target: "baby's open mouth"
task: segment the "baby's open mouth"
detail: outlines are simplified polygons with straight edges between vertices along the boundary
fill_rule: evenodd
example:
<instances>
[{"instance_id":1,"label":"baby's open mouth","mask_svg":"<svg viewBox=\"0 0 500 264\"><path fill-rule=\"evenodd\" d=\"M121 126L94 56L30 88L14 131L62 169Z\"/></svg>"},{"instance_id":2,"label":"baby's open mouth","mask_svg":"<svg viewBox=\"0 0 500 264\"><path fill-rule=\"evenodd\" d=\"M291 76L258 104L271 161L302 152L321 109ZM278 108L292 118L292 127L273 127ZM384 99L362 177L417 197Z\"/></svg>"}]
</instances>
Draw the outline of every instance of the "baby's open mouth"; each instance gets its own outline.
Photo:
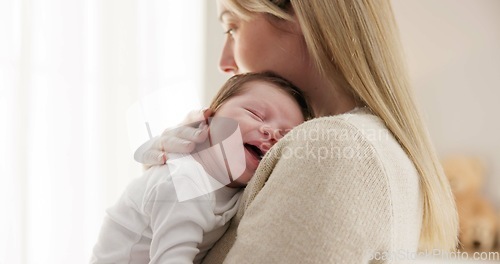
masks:
<instances>
[{"instance_id":1,"label":"baby's open mouth","mask_svg":"<svg viewBox=\"0 0 500 264\"><path fill-rule=\"evenodd\" d=\"M258 147L257 146L245 143L244 146L248 151L248 152L252 154L256 159L261 160L264 154L262 150Z\"/></svg>"}]
</instances>

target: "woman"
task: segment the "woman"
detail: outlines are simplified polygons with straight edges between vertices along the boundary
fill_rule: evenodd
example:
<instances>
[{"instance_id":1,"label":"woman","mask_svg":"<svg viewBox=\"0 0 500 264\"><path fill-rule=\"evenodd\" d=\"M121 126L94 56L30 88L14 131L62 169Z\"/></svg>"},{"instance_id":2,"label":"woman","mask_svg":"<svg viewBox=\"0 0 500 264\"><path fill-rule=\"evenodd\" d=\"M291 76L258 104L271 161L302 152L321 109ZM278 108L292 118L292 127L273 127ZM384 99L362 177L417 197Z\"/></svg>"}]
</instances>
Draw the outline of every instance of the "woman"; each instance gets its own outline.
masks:
<instances>
[{"instance_id":1,"label":"woman","mask_svg":"<svg viewBox=\"0 0 500 264\"><path fill-rule=\"evenodd\" d=\"M317 118L294 129L274 147L262 161L256 174L245 190L239 210L227 232L209 253L204 263L290 263L342 263L397 262L398 258L411 258L406 253L429 249L454 250L457 244L458 221L451 191L416 107L401 56L396 27L389 0L218 0L220 20L227 34L220 62L223 71L233 74L271 70L291 81L301 89L309 99ZM191 142L206 134L194 129L175 135L166 134L155 142L158 147L141 156L146 157L166 151L188 151Z\"/></svg>"}]
</instances>

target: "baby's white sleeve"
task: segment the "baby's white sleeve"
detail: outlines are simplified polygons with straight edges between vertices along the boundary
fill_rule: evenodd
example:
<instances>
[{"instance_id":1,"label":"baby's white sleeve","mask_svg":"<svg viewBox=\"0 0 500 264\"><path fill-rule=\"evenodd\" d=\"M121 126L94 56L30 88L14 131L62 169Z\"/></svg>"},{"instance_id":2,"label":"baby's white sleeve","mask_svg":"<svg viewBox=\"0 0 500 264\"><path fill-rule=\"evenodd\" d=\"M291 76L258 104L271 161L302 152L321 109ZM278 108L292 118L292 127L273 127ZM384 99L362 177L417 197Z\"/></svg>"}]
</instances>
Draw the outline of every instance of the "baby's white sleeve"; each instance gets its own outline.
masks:
<instances>
[{"instance_id":1,"label":"baby's white sleeve","mask_svg":"<svg viewBox=\"0 0 500 264\"><path fill-rule=\"evenodd\" d=\"M178 175L184 173L192 173L192 170L187 169L176 172L178 177L175 185L169 180L156 185L154 189L149 193L145 206L145 211L150 215L152 234L153 234L150 251L150 263L192 263L199 251L198 244L202 242L204 232L210 231L214 224L215 220L215 216L213 210L213 202L210 194L202 195L193 199L179 202L176 192L198 187L194 183L189 175Z\"/></svg>"}]
</instances>

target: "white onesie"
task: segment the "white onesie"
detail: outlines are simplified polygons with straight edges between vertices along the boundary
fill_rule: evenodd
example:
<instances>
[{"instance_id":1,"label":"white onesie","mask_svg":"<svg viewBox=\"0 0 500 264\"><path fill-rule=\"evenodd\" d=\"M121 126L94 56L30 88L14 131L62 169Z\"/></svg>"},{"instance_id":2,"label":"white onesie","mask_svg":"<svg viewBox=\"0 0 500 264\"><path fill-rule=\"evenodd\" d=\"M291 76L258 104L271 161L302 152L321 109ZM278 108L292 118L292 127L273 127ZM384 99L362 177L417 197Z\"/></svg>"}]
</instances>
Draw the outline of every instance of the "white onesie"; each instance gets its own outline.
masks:
<instances>
[{"instance_id":1,"label":"white onesie","mask_svg":"<svg viewBox=\"0 0 500 264\"><path fill-rule=\"evenodd\" d=\"M199 177L199 172L204 170L200 164L193 159L178 159L183 163L180 170L176 170L174 180L167 165L155 166L146 171L142 176L131 183L116 204L107 210L107 215L104 221L97 244L95 245L91 262L96 264L113 263L140 264L151 263L200 263L203 258L216 241L222 236L228 227L229 220L235 215L241 193L241 189L230 188L225 186L212 192L206 192L206 187L200 186ZM179 189L180 185L185 190L192 188L197 189L200 195L192 199L179 201L177 192L185 192Z\"/></svg>"}]
</instances>

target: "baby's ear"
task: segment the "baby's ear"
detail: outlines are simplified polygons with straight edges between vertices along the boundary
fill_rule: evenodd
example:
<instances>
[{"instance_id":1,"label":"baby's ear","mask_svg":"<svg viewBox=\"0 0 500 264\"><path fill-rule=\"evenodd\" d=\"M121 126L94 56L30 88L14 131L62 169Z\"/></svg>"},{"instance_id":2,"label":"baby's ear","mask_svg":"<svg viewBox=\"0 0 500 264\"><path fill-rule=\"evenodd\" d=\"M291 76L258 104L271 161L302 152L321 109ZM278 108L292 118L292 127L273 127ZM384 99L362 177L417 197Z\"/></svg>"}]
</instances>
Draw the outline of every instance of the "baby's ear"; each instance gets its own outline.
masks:
<instances>
[{"instance_id":1,"label":"baby's ear","mask_svg":"<svg viewBox=\"0 0 500 264\"><path fill-rule=\"evenodd\" d=\"M207 108L203 110L203 115L206 120L209 117L213 117L215 114L215 110L214 112L211 108Z\"/></svg>"}]
</instances>

